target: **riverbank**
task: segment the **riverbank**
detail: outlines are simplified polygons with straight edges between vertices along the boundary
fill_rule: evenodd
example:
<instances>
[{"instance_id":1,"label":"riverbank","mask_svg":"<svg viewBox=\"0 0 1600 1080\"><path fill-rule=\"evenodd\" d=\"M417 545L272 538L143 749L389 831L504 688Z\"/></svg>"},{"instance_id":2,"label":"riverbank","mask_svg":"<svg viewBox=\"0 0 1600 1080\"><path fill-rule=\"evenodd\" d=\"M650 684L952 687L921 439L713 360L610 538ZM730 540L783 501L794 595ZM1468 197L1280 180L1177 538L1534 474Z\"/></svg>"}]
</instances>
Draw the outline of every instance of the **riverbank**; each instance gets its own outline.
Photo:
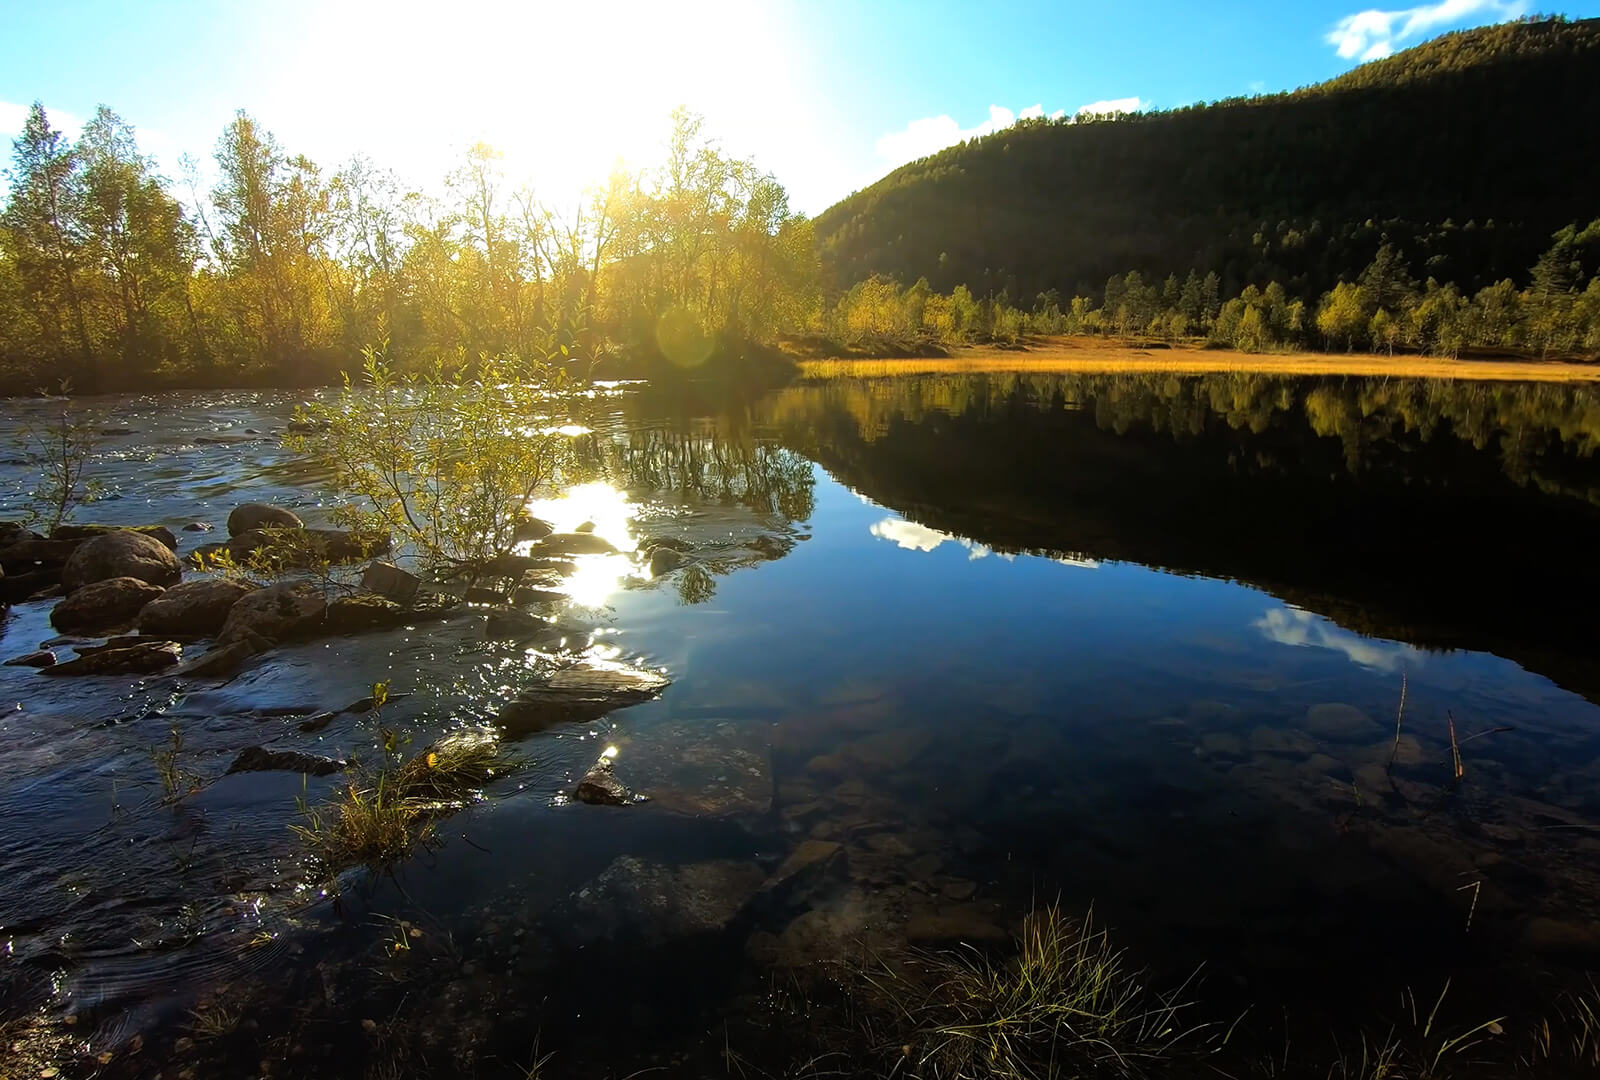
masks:
<instances>
[{"instance_id":1,"label":"riverbank","mask_svg":"<svg viewBox=\"0 0 1600 1080\"><path fill-rule=\"evenodd\" d=\"M1101 338L1060 336L1031 339L1017 346L987 345L955 348L947 356L800 360L797 365L806 378L1019 372L1105 374L1156 372L1177 374L1260 373L1293 376L1371 376L1497 381L1600 382L1600 364L1507 357L1460 358L1352 353L1248 353L1184 344L1170 346L1114 343Z\"/></svg>"}]
</instances>

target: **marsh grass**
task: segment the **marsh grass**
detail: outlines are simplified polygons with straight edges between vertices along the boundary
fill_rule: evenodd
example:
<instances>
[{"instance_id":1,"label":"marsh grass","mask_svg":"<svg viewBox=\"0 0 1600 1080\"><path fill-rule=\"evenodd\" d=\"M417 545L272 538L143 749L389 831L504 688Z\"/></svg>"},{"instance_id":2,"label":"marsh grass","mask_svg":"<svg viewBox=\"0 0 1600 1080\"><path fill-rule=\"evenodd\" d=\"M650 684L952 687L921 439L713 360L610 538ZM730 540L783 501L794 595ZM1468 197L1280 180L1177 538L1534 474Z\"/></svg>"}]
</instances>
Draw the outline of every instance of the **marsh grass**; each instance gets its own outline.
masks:
<instances>
[{"instance_id":1,"label":"marsh grass","mask_svg":"<svg viewBox=\"0 0 1600 1080\"><path fill-rule=\"evenodd\" d=\"M301 801L302 823L290 827L331 871L354 865L381 866L400 860L420 846L429 845L436 820L467 805L487 782L509 770L510 763L493 728L469 728L454 732L402 762L398 751L404 741L387 730L382 733L382 758L376 766L357 765L338 799L318 808Z\"/></svg>"},{"instance_id":2,"label":"marsh grass","mask_svg":"<svg viewBox=\"0 0 1600 1080\"><path fill-rule=\"evenodd\" d=\"M199 791L204 785L204 778L188 768L185 762L185 749L183 736L179 727L175 725L170 730L168 742L151 750L151 755L162 789L162 804L171 804Z\"/></svg>"},{"instance_id":3,"label":"marsh grass","mask_svg":"<svg viewBox=\"0 0 1600 1080\"><path fill-rule=\"evenodd\" d=\"M1175 1057L1209 1053L1203 1025L1189 1025L1185 1019L1187 982L1173 993L1155 994L1090 915L1075 921L1053 905L1036 909L1026 918L1015 956L998 961L975 951L918 955L914 964L889 966L869 980L883 1001L893 1003L912 1030L902 1046L905 1075L924 1078L992 1077L1001 1080L1039 1080L1046 1077L1086 1075L1137 1077Z\"/></svg>"}]
</instances>

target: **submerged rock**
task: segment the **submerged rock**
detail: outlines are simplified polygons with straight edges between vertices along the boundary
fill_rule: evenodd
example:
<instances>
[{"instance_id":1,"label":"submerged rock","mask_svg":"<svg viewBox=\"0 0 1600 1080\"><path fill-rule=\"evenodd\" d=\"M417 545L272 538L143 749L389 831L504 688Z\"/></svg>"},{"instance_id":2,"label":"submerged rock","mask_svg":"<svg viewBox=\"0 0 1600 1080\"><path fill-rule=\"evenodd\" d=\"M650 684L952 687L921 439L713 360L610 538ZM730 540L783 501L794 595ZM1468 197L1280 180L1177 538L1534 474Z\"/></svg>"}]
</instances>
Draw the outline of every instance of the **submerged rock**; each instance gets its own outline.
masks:
<instances>
[{"instance_id":1,"label":"submerged rock","mask_svg":"<svg viewBox=\"0 0 1600 1080\"><path fill-rule=\"evenodd\" d=\"M514 609L497 607L488 611L485 626L485 636L493 640L523 640L540 635L550 629L550 624L544 619Z\"/></svg>"},{"instance_id":2,"label":"submerged rock","mask_svg":"<svg viewBox=\"0 0 1600 1080\"><path fill-rule=\"evenodd\" d=\"M514 539L519 542L533 541L540 540L551 535L554 531L554 527L544 520L532 517L528 517L518 522L514 532Z\"/></svg>"},{"instance_id":3,"label":"submerged rock","mask_svg":"<svg viewBox=\"0 0 1600 1080\"><path fill-rule=\"evenodd\" d=\"M30 572L7 574L0 569L0 602L13 603L26 602L59 586L59 569L38 569Z\"/></svg>"},{"instance_id":4,"label":"submerged rock","mask_svg":"<svg viewBox=\"0 0 1600 1080\"><path fill-rule=\"evenodd\" d=\"M651 551L649 559L649 570L652 577L657 577L686 565L690 561L688 556L674 548L663 546L658 546Z\"/></svg>"},{"instance_id":5,"label":"submerged rock","mask_svg":"<svg viewBox=\"0 0 1600 1080\"><path fill-rule=\"evenodd\" d=\"M13 658L4 662L4 666L23 666L40 668L53 666L58 662L55 654L49 650L40 650Z\"/></svg>"},{"instance_id":6,"label":"submerged rock","mask_svg":"<svg viewBox=\"0 0 1600 1080\"><path fill-rule=\"evenodd\" d=\"M236 537L249 531L266 528L302 528L304 523L297 515L286 509L260 503L248 503L235 508L228 517L227 528L230 536Z\"/></svg>"},{"instance_id":7,"label":"submerged rock","mask_svg":"<svg viewBox=\"0 0 1600 1080\"><path fill-rule=\"evenodd\" d=\"M270 771L286 771L321 777L342 771L348 767L348 761L317 755L285 750L270 750L258 745L241 751L228 768L227 773Z\"/></svg>"},{"instance_id":8,"label":"submerged rock","mask_svg":"<svg viewBox=\"0 0 1600 1080\"><path fill-rule=\"evenodd\" d=\"M182 530L188 532L207 532L212 531L213 526L208 523L197 521L192 521L182 526Z\"/></svg>"},{"instance_id":9,"label":"submerged rock","mask_svg":"<svg viewBox=\"0 0 1600 1080\"><path fill-rule=\"evenodd\" d=\"M62 567L61 582L69 595L88 585L114 578L131 577L152 585L165 587L177 584L182 578L182 569L172 550L159 540L137 532L118 530L83 540Z\"/></svg>"},{"instance_id":10,"label":"submerged rock","mask_svg":"<svg viewBox=\"0 0 1600 1080\"><path fill-rule=\"evenodd\" d=\"M239 638L227 644L216 645L201 656L189 662L174 673L177 677L226 678L236 674L248 659L269 649L272 643L244 629Z\"/></svg>"},{"instance_id":11,"label":"submerged rock","mask_svg":"<svg viewBox=\"0 0 1600 1080\"><path fill-rule=\"evenodd\" d=\"M51 623L59 631L70 633L86 633L108 628L130 625L144 607L164 594L163 589L132 576L123 576L94 582L75 591L52 609Z\"/></svg>"},{"instance_id":12,"label":"submerged rock","mask_svg":"<svg viewBox=\"0 0 1600 1080\"><path fill-rule=\"evenodd\" d=\"M137 645L129 648L108 649L81 656L73 660L40 669L42 674L56 676L78 676L152 674L163 671L179 663L181 652L180 646L170 641Z\"/></svg>"},{"instance_id":13,"label":"submerged rock","mask_svg":"<svg viewBox=\"0 0 1600 1080\"><path fill-rule=\"evenodd\" d=\"M595 719L617 709L640 703L656 697L671 682L665 676L647 670L626 668L574 667L558 671L544 684L523 689L502 708L498 721L514 733L523 734L539 731L560 722L582 722Z\"/></svg>"},{"instance_id":14,"label":"submerged rock","mask_svg":"<svg viewBox=\"0 0 1600 1080\"><path fill-rule=\"evenodd\" d=\"M144 633L207 636L220 632L234 604L254 590L253 586L237 581L213 578L180 583L149 602L138 614L138 625Z\"/></svg>"},{"instance_id":15,"label":"submerged rock","mask_svg":"<svg viewBox=\"0 0 1600 1080\"><path fill-rule=\"evenodd\" d=\"M582 940L609 940L636 935L653 942L721 931L734 922L763 884L766 874L755 863L730 860L714 860L673 867L648 863L631 856L620 856L576 896L572 930Z\"/></svg>"},{"instance_id":16,"label":"submerged rock","mask_svg":"<svg viewBox=\"0 0 1600 1080\"><path fill-rule=\"evenodd\" d=\"M276 643L315 633L324 626L327 605L320 590L310 582L284 582L254 591L240 599L233 605L218 636L219 643L228 644L243 638L246 631Z\"/></svg>"},{"instance_id":17,"label":"submerged rock","mask_svg":"<svg viewBox=\"0 0 1600 1080\"><path fill-rule=\"evenodd\" d=\"M1382 732L1382 726L1358 709L1345 703L1325 703L1312 706L1306 713L1303 725L1305 730L1320 737L1340 741L1364 740Z\"/></svg>"}]
</instances>

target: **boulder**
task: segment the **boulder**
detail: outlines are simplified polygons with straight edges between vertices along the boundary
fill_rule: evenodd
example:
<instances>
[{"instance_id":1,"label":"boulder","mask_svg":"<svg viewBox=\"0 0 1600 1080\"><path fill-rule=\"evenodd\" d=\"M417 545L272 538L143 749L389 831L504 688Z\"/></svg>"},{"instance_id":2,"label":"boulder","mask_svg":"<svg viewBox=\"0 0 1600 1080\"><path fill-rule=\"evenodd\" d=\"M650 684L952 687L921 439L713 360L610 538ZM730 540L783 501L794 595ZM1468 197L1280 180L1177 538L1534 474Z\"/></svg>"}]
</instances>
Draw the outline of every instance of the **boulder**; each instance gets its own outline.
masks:
<instances>
[{"instance_id":1,"label":"boulder","mask_svg":"<svg viewBox=\"0 0 1600 1080\"><path fill-rule=\"evenodd\" d=\"M19 574L27 573L42 567L58 568L63 566L81 545L81 540L48 540L40 538L22 538L0 549L0 564L8 573Z\"/></svg>"},{"instance_id":2,"label":"boulder","mask_svg":"<svg viewBox=\"0 0 1600 1080\"><path fill-rule=\"evenodd\" d=\"M25 540L42 540L42 536L18 522L0 522L0 550Z\"/></svg>"},{"instance_id":3,"label":"boulder","mask_svg":"<svg viewBox=\"0 0 1600 1080\"><path fill-rule=\"evenodd\" d=\"M133 577L152 585L166 587L179 583L182 575L181 567L173 551L160 541L144 534L126 530L116 530L82 541L66 562L62 570L61 583L70 595L87 585L113 578Z\"/></svg>"},{"instance_id":4,"label":"boulder","mask_svg":"<svg viewBox=\"0 0 1600 1080\"><path fill-rule=\"evenodd\" d=\"M327 604L320 590L308 582L284 582L254 591L239 599L230 610L217 639L220 644L229 644L245 638L246 630L274 643L317 633L323 628L327 609Z\"/></svg>"},{"instance_id":5,"label":"boulder","mask_svg":"<svg viewBox=\"0 0 1600 1080\"><path fill-rule=\"evenodd\" d=\"M497 589L474 585L466 588L463 595L465 603L481 605L502 605L506 597Z\"/></svg>"},{"instance_id":6,"label":"boulder","mask_svg":"<svg viewBox=\"0 0 1600 1080\"><path fill-rule=\"evenodd\" d=\"M177 546L177 538L169 529L160 525L152 525L129 527L124 526L63 524L53 529L50 535L51 540L82 540L116 531L129 531L141 533L158 540L170 549L175 550Z\"/></svg>"},{"instance_id":7,"label":"boulder","mask_svg":"<svg viewBox=\"0 0 1600 1080\"><path fill-rule=\"evenodd\" d=\"M303 567L322 560L334 563L356 562L389 551L391 539L364 537L347 530L311 528L270 528L242 531L227 542L226 549L235 562L243 563L260 549L271 545L286 567Z\"/></svg>"},{"instance_id":8,"label":"boulder","mask_svg":"<svg viewBox=\"0 0 1600 1080\"><path fill-rule=\"evenodd\" d=\"M60 584L59 568L43 568L27 572L7 574L0 569L0 603L18 603L26 601L41 593Z\"/></svg>"},{"instance_id":9,"label":"boulder","mask_svg":"<svg viewBox=\"0 0 1600 1080\"><path fill-rule=\"evenodd\" d=\"M537 542L533 547L534 555L561 555L606 554L616 553L616 547L604 538L593 533L554 533Z\"/></svg>"},{"instance_id":10,"label":"boulder","mask_svg":"<svg viewBox=\"0 0 1600 1080\"><path fill-rule=\"evenodd\" d=\"M197 521L192 521L182 526L182 530L188 532L207 532L212 531L212 526L208 523Z\"/></svg>"},{"instance_id":11,"label":"boulder","mask_svg":"<svg viewBox=\"0 0 1600 1080\"><path fill-rule=\"evenodd\" d=\"M364 593L336 598L328 604L324 628L326 633L337 634L354 633L374 629L393 627L404 623L407 617L406 609L400 604L380 596Z\"/></svg>"},{"instance_id":12,"label":"boulder","mask_svg":"<svg viewBox=\"0 0 1600 1080\"><path fill-rule=\"evenodd\" d=\"M131 624L145 606L163 594L164 590L134 577L114 577L87 585L75 591L55 606L51 614L51 623L59 631L67 633L84 633Z\"/></svg>"},{"instance_id":13,"label":"boulder","mask_svg":"<svg viewBox=\"0 0 1600 1080\"><path fill-rule=\"evenodd\" d=\"M235 508L227 518L227 530L232 538L250 531L265 528L302 528L304 523L298 516L289 510L260 503L247 503Z\"/></svg>"},{"instance_id":14,"label":"boulder","mask_svg":"<svg viewBox=\"0 0 1600 1080\"><path fill-rule=\"evenodd\" d=\"M228 774L243 772L278 771L296 772L313 776L325 776L342 771L349 766L347 761L317 755L285 750L270 750L258 745L241 751L227 770Z\"/></svg>"},{"instance_id":15,"label":"boulder","mask_svg":"<svg viewBox=\"0 0 1600 1080\"><path fill-rule=\"evenodd\" d=\"M49 650L40 650L13 658L4 662L4 666L23 666L41 668L55 665L57 661L55 654Z\"/></svg>"},{"instance_id":16,"label":"boulder","mask_svg":"<svg viewBox=\"0 0 1600 1080\"><path fill-rule=\"evenodd\" d=\"M552 534L555 530L549 523L535 517L527 517L517 523L513 534L516 541L522 542L540 540Z\"/></svg>"},{"instance_id":17,"label":"boulder","mask_svg":"<svg viewBox=\"0 0 1600 1080\"><path fill-rule=\"evenodd\" d=\"M544 620L532 615L512 609L496 608L488 612L485 628L485 636L492 640L525 640L543 633L549 629L550 624Z\"/></svg>"},{"instance_id":18,"label":"boulder","mask_svg":"<svg viewBox=\"0 0 1600 1080\"><path fill-rule=\"evenodd\" d=\"M149 602L137 615L140 631L151 634L170 634L200 636L212 636L220 631L231 609L237 601L252 591L253 586L235 581L216 578L179 583Z\"/></svg>"},{"instance_id":19,"label":"boulder","mask_svg":"<svg viewBox=\"0 0 1600 1080\"><path fill-rule=\"evenodd\" d=\"M368 592L402 604L410 603L417 594L421 584L418 577L387 562L373 562L365 571L361 580L361 587Z\"/></svg>"},{"instance_id":20,"label":"boulder","mask_svg":"<svg viewBox=\"0 0 1600 1080\"><path fill-rule=\"evenodd\" d=\"M181 655L180 647L172 641L137 645L130 648L104 650L41 669L42 674L53 676L74 676L152 674L164 671L178 663Z\"/></svg>"},{"instance_id":21,"label":"boulder","mask_svg":"<svg viewBox=\"0 0 1600 1080\"><path fill-rule=\"evenodd\" d=\"M595 719L617 709L656 698L670 681L658 673L640 669L578 666L557 671L542 685L525 688L502 708L498 722L516 733L525 734L541 730L561 722L583 722Z\"/></svg>"}]
</instances>

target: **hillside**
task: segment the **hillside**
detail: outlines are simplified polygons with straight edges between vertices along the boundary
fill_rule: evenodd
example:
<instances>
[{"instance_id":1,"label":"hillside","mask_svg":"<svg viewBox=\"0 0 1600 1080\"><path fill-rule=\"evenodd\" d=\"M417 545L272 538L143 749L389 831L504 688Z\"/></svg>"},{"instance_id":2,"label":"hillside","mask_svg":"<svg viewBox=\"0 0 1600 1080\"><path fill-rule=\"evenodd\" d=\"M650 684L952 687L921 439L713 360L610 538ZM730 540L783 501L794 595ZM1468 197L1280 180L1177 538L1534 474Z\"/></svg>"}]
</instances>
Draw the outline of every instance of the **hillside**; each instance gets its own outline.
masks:
<instances>
[{"instance_id":1,"label":"hillside","mask_svg":"<svg viewBox=\"0 0 1600 1080\"><path fill-rule=\"evenodd\" d=\"M1406 255L1413 273L1475 289L1508 276L1521 283L1556 229L1600 216L1592 164L1600 155L1600 137L1588 119L1600 114L1600 19L1523 21L1449 34L1312 87L1279 94L1089 122L1034 120L910 164L825 211L814 223L825 270L837 290L878 272L908 283L924 275L936 291L966 283L978 295L1003 290L1024 303L1046 289L1097 296L1109 275L1138 270L1158 278L1195 269L1220 273L1226 296L1251 283L1279 280L1294 294L1312 297L1367 265L1386 236Z\"/></svg>"}]
</instances>

